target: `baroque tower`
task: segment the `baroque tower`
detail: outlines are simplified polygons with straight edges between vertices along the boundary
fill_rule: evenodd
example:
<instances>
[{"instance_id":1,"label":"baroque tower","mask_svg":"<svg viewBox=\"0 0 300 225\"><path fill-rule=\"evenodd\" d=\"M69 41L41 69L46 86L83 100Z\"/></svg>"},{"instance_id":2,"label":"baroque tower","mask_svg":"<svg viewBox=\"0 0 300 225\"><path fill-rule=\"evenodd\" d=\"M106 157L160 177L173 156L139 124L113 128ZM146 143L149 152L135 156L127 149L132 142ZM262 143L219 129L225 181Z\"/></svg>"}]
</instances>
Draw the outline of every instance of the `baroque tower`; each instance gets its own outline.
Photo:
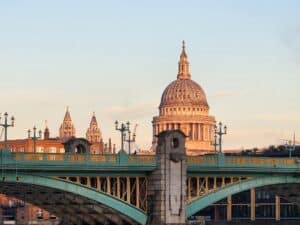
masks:
<instances>
[{"instance_id":1,"label":"baroque tower","mask_svg":"<svg viewBox=\"0 0 300 225\"><path fill-rule=\"evenodd\" d=\"M60 139L65 140L76 136L76 131L74 126L70 115L69 109L68 106L64 117L64 118L63 122L60 127L59 131L59 135Z\"/></svg>"},{"instance_id":2,"label":"baroque tower","mask_svg":"<svg viewBox=\"0 0 300 225\"><path fill-rule=\"evenodd\" d=\"M100 129L99 129L95 114L94 112L93 115L91 119L90 126L87 130L86 135L86 139L92 144L96 143L100 143L101 140L102 142L102 135Z\"/></svg>"},{"instance_id":3,"label":"baroque tower","mask_svg":"<svg viewBox=\"0 0 300 225\"><path fill-rule=\"evenodd\" d=\"M152 122L153 126L153 137L152 148L155 149L157 145L157 136L160 132L168 130L181 130L187 137L185 144L186 153L190 155L196 155L208 153L214 151L213 141L214 139L213 134L215 123L215 118L209 115L209 107L205 93L201 86L192 80L189 69L189 63L184 41L183 42L182 51L179 59L177 79L172 82L167 86L162 95L159 107L159 115L154 117Z\"/></svg>"},{"instance_id":4,"label":"baroque tower","mask_svg":"<svg viewBox=\"0 0 300 225\"><path fill-rule=\"evenodd\" d=\"M103 154L104 152L104 145L101 132L99 127L98 126L97 120L94 112L93 115L91 119L89 128L87 130L86 135L86 139L91 143L90 150L92 154Z\"/></svg>"}]
</instances>

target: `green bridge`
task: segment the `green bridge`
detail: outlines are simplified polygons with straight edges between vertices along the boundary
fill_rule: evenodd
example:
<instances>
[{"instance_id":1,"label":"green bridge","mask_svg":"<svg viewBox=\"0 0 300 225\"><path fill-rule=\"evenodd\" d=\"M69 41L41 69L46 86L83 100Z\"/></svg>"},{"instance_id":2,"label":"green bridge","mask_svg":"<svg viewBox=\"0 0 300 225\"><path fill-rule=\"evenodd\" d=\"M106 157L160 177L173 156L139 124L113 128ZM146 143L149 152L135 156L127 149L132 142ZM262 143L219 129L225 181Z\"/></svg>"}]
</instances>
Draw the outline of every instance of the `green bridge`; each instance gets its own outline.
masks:
<instances>
[{"instance_id":1,"label":"green bridge","mask_svg":"<svg viewBox=\"0 0 300 225\"><path fill-rule=\"evenodd\" d=\"M170 209L172 213L165 217L185 217L185 221L191 216L203 209L216 202L237 193L259 187L271 187L281 195L287 193L279 193L288 183L290 188L300 183L300 158L275 158L226 156L222 154L198 156L181 156L175 150L182 147L168 145L168 140L174 141L174 131L161 136L164 141L161 145L160 154L154 155L129 155L122 151L114 155L66 154L57 154L12 152L5 150L1 150L1 168L2 180L0 188L1 193L20 199L38 206L56 215L69 224L172 224L156 212L157 208L156 195L167 193L171 196L173 191L183 190L181 195L182 201L170 198ZM172 171L176 169L179 162L183 163L178 171L183 171L181 187L171 186L168 190L163 188L162 182L166 182L164 186L172 184ZM169 175L162 175L167 165L172 168ZM169 203L160 203L168 200L161 198L159 204L166 208ZM181 139L180 133L175 131L175 138ZM293 193L292 197L298 201L297 193ZM184 212L176 209L178 203ZM175 149L173 155L171 147ZM168 154L163 153L165 148ZM161 154L166 154L165 159ZM171 150L170 157L168 155Z\"/></svg>"}]
</instances>

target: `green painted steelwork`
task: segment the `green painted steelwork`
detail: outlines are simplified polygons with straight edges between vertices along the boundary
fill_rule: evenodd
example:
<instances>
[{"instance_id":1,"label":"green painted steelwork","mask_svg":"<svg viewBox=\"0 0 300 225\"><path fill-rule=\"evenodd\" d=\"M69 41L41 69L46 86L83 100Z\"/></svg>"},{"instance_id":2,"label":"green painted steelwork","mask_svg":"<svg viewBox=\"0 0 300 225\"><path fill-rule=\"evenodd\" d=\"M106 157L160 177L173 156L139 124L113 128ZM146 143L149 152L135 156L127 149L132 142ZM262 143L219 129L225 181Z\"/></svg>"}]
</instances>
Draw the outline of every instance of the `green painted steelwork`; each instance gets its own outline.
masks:
<instances>
[{"instance_id":1,"label":"green painted steelwork","mask_svg":"<svg viewBox=\"0 0 300 225\"><path fill-rule=\"evenodd\" d=\"M2 150L0 157L2 157L2 166L11 171L16 168L20 171L29 172L29 171L36 172L43 170L43 175L73 176L77 175L88 176L92 176L99 173L100 170L103 175L117 176L121 174L125 174L129 176L136 176L141 175L145 176L153 171L156 166L156 155L129 155L125 152L121 150L118 154L102 155L76 154L37 153L23 153L25 152L12 153L6 150ZM247 176L258 174L279 173L289 173L300 172L300 158L280 158L260 157L226 156L222 154L217 155L191 156L187 156L187 162L188 176L198 176L203 175L220 176L220 170L224 176L232 176L236 175Z\"/></svg>"},{"instance_id":2,"label":"green painted steelwork","mask_svg":"<svg viewBox=\"0 0 300 225\"><path fill-rule=\"evenodd\" d=\"M141 210L130 204L115 197L88 187L78 184L58 179L41 176L36 175L24 174L18 174L18 179L16 179L16 174L11 172L5 174L5 182L13 182L29 184L41 186L60 190L64 192L67 192L93 200L115 210L140 224L145 225L147 221L147 215Z\"/></svg>"},{"instance_id":3,"label":"green painted steelwork","mask_svg":"<svg viewBox=\"0 0 300 225\"><path fill-rule=\"evenodd\" d=\"M186 212L187 218L193 215L203 209L216 202L225 198L230 195L231 195L254 188L271 185L280 184L287 184L296 183L300 184L300 177L294 176L286 176L274 175L272 176L264 176L246 180L236 183L220 188L205 195L193 201L187 205Z\"/></svg>"},{"instance_id":4,"label":"green painted steelwork","mask_svg":"<svg viewBox=\"0 0 300 225\"><path fill-rule=\"evenodd\" d=\"M192 175L208 173L218 175L220 175L220 170L224 174L231 174L229 175L238 174L244 174L244 175L256 173L265 173L263 174L272 173L281 173L300 172L300 158L279 158L267 157L233 156L226 156L223 154L219 154L217 155L191 156L187 156L188 167L188 171L189 175Z\"/></svg>"},{"instance_id":5,"label":"green painted steelwork","mask_svg":"<svg viewBox=\"0 0 300 225\"><path fill-rule=\"evenodd\" d=\"M117 176L121 174L125 174L129 176L137 176L142 175L144 176L155 169L156 165L156 159L154 155L129 155L122 151L117 154L105 155L74 154L63 154L41 153L26 153L20 152L16 153L12 153L6 150L2 150L0 156L3 159L1 167L7 170L15 170L16 168L20 171L28 173L39 173L42 169L43 175L62 176L77 176L81 175L88 176L92 176L99 175L99 170L103 175L107 174Z\"/></svg>"},{"instance_id":6,"label":"green painted steelwork","mask_svg":"<svg viewBox=\"0 0 300 225\"><path fill-rule=\"evenodd\" d=\"M84 170L85 166L91 170L95 169L104 171L107 170L111 171L115 169L119 171L121 169L127 171L143 171L147 172L155 170L156 164L156 155L129 155L125 152L121 151L117 154L94 155L84 154L78 154L68 153L64 154L54 153L26 153L22 152L12 153L6 150L1 150L3 151L1 155L6 166L16 165L21 169L34 169L35 167L39 167L47 166L50 171L52 167L64 167L68 170L79 167ZM226 156L223 154L218 154L216 155L192 156L187 156L188 173L203 172L207 171L220 173L219 171L232 173L234 168L241 172L246 172L257 171L257 169L262 169L266 172L280 171L283 172L289 172L294 169L300 171L300 158L282 158L260 157L234 156Z\"/></svg>"},{"instance_id":7,"label":"green painted steelwork","mask_svg":"<svg viewBox=\"0 0 300 225\"><path fill-rule=\"evenodd\" d=\"M100 201L104 195L106 203L112 205L115 200L120 205L121 209L124 214L123 207L127 208L125 212L131 214L130 207L135 210L136 208L116 198L79 184L71 183L67 181L55 180L46 176L54 176L58 177L71 176L123 176L129 177L142 176L147 177L156 167L156 155L129 155L125 152L121 151L117 154L111 155L67 154L37 153L12 153L7 150L1 150L1 165L2 175L7 176L7 174L19 173L30 174L23 177L20 182L42 182L39 184L55 188L58 181L63 191L67 185L71 192L80 189L79 195L85 196L82 193L89 193L90 198L95 191ZM207 176L228 177L235 176L252 177L252 179L226 186L208 194L190 203L187 207L187 215L190 216L207 206L230 195L252 188L273 184L292 182L300 183L299 178L291 176L293 175L297 176L300 172L300 158L280 158L258 157L226 156L222 154L216 155L194 156L187 156L187 170L189 177L198 176ZM133 211L132 216L137 218L141 221L146 221L146 215L136 213L140 211ZM12 180L16 176L10 175Z\"/></svg>"}]
</instances>

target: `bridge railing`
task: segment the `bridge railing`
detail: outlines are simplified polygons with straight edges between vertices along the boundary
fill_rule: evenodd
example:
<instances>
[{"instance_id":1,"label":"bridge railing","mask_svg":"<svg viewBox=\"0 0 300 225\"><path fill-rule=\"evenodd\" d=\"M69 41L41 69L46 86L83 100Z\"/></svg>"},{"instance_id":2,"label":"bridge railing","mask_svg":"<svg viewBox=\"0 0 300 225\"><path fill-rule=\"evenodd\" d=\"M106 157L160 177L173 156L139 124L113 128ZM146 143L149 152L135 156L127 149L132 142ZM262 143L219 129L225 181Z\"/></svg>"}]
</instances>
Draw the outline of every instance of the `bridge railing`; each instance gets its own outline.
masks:
<instances>
[{"instance_id":1,"label":"bridge railing","mask_svg":"<svg viewBox=\"0 0 300 225\"><path fill-rule=\"evenodd\" d=\"M5 150L1 150L3 154L0 155L4 160L6 162L10 160L15 162L22 163L30 162L33 163L43 162L54 163L84 163L108 165L122 165L147 166L156 167L156 155L129 155L125 152L121 151L117 154L84 154L64 153L66 154L58 153L38 153L16 152L12 152ZM283 158L263 157L241 156L226 156L222 154L216 155L187 156L187 163L188 169L207 168L221 167L236 168L273 168L277 167L284 168L300 168L300 158Z\"/></svg>"},{"instance_id":2,"label":"bridge railing","mask_svg":"<svg viewBox=\"0 0 300 225\"><path fill-rule=\"evenodd\" d=\"M187 162L189 167L208 167L206 166L213 167L272 167L270 168L279 167L300 167L300 158L283 158L263 157L241 156L226 156L222 154L217 155L213 155L193 156L187 156Z\"/></svg>"},{"instance_id":3,"label":"bridge railing","mask_svg":"<svg viewBox=\"0 0 300 225\"><path fill-rule=\"evenodd\" d=\"M122 164L127 165L134 165L136 166L140 165L144 165L156 166L156 155L129 155L125 152L121 151L117 154L89 154L59 153L38 153L16 152L12 152L4 150L0 155L0 159L2 156L2 162L33 163L41 163L45 162L50 163L82 163L101 164L118 165Z\"/></svg>"},{"instance_id":4,"label":"bridge railing","mask_svg":"<svg viewBox=\"0 0 300 225\"><path fill-rule=\"evenodd\" d=\"M88 161L95 162L117 162L117 155L99 155L79 154L71 154L51 153L34 153L14 152L16 153L12 153L12 158L13 160L22 161L51 161L72 162L84 162Z\"/></svg>"}]
</instances>

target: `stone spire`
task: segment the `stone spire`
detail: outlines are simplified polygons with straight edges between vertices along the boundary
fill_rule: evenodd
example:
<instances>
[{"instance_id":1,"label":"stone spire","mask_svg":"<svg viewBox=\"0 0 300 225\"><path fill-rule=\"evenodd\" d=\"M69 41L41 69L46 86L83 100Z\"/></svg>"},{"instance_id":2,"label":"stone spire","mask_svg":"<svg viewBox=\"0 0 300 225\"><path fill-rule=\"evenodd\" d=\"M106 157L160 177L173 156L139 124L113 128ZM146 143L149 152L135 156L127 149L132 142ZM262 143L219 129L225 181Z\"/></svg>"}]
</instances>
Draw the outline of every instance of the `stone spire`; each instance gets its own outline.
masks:
<instances>
[{"instance_id":1,"label":"stone spire","mask_svg":"<svg viewBox=\"0 0 300 225\"><path fill-rule=\"evenodd\" d=\"M64 118L63 122L60 127L59 132L60 136L59 137L64 140L71 138L76 136L76 131L71 118L69 110L69 108L68 106L64 117Z\"/></svg>"},{"instance_id":2,"label":"stone spire","mask_svg":"<svg viewBox=\"0 0 300 225\"><path fill-rule=\"evenodd\" d=\"M45 122L44 138L46 140L50 138L50 133L47 123L47 119Z\"/></svg>"},{"instance_id":3,"label":"stone spire","mask_svg":"<svg viewBox=\"0 0 300 225\"><path fill-rule=\"evenodd\" d=\"M185 41L183 41L182 44L182 51L180 57L180 59L178 65L178 72L177 79L190 79L191 77L189 71L189 66L188 57L185 50Z\"/></svg>"},{"instance_id":4,"label":"stone spire","mask_svg":"<svg viewBox=\"0 0 300 225\"><path fill-rule=\"evenodd\" d=\"M97 120L94 112L93 115L91 119L90 126L87 130L86 135L87 140L92 144L96 143L100 143L102 139L102 135L100 130L98 126Z\"/></svg>"}]
</instances>

